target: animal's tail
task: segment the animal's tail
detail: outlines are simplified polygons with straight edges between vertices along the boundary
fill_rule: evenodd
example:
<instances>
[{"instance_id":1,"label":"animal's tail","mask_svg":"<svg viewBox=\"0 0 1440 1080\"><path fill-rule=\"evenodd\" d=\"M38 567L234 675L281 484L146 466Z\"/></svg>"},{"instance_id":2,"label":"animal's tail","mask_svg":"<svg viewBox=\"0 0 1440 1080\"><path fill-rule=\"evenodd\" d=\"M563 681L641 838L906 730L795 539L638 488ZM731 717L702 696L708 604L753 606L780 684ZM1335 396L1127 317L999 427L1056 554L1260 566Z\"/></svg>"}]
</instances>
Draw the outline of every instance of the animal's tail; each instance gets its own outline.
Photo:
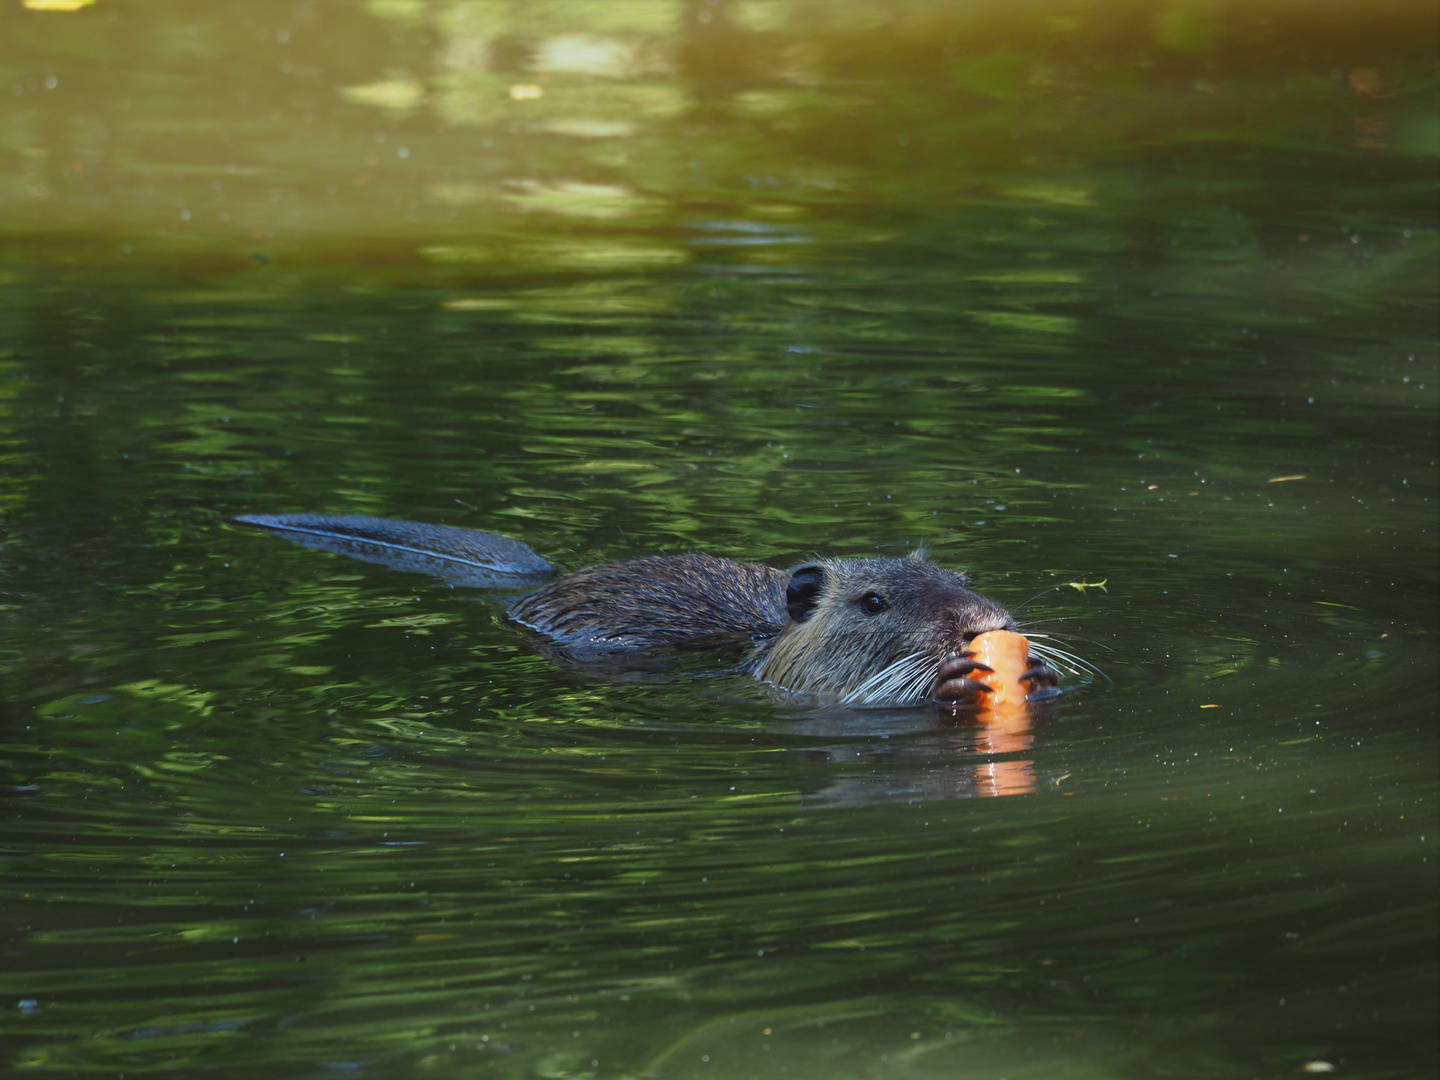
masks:
<instances>
[{"instance_id":1,"label":"animal's tail","mask_svg":"<svg viewBox=\"0 0 1440 1080\"><path fill-rule=\"evenodd\" d=\"M267 529L303 545L402 570L440 577L455 585L489 589L512 590L530 587L553 573L551 565L524 543L496 534L474 530L366 516L334 516L311 514L285 514L277 515L239 515L235 521Z\"/></svg>"}]
</instances>

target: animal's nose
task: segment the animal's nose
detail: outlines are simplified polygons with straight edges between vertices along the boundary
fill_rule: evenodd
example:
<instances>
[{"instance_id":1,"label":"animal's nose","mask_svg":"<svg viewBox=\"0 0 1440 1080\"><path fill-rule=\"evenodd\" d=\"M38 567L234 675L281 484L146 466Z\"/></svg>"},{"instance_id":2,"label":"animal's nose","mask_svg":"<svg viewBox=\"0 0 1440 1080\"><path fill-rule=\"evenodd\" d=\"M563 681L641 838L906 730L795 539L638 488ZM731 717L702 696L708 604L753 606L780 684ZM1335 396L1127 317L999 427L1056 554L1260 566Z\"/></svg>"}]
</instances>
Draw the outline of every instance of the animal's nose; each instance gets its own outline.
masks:
<instances>
[{"instance_id":1,"label":"animal's nose","mask_svg":"<svg viewBox=\"0 0 1440 1080\"><path fill-rule=\"evenodd\" d=\"M995 608L980 613L970 612L969 617L962 622L962 639L967 644L975 637L991 631L1008 629L1014 624L1008 612Z\"/></svg>"}]
</instances>

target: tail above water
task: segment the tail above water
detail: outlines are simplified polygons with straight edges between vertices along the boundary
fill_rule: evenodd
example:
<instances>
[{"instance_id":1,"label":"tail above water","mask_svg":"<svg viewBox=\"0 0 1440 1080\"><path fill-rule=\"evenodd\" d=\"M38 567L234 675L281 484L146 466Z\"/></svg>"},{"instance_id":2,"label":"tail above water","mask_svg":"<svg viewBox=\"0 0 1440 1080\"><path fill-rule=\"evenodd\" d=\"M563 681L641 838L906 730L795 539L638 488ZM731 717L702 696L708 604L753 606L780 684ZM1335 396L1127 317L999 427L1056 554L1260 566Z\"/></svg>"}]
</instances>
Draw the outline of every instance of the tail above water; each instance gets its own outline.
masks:
<instances>
[{"instance_id":1,"label":"tail above water","mask_svg":"<svg viewBox=\"0 0 1440 1080\"><path fill-rule=\"evenodd\" d=\"M264 528L310 548L327 551L401 570L441 578L453 585L485 589L516 590L533 586L553 574L553 567L524 543L496 534L481 531L368 516L333 516L308 514L253 515L237 515L236 522Z\"/></svg>"}]
</instances>

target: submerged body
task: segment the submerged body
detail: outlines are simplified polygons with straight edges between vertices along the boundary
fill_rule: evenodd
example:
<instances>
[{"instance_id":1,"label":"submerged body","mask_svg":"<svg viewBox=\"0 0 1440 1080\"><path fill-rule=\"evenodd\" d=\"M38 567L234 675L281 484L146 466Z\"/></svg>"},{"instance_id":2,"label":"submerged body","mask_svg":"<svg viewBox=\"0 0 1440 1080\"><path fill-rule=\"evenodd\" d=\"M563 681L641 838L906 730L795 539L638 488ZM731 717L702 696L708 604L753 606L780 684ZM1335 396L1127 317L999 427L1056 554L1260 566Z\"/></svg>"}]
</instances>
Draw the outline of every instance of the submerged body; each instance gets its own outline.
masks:
<instances>
[{"instance_id":1,"label":"submerged body","mask_svg":"<svg viewBox=\"0 0 1440 1080\"><path fill-rule=\"evenodd\" d=\"M540 637L547 653L572 662L586 663L685 644L749 639L749 652L741 667L754 677L790 693L821 695L855 705L907 705L932 700L951 707L974 702L988 687L976 677L991 672L968 648L975 637L993 631L1018 631L1007 610L972 591L965 576L933 565L918 551L905 558L821 559L787 570L700 554L643 557L581 569L542 586L510 604L506 617ZM252 516L237 519L278 532L302 543L372 561L494 587L524 587L549 571L548 564L523 544L494 534L374 518L304 515ZM1016 675L1035 697L1053 692L1055 674L1041 663Z\"/></svg>"}]
</instances>

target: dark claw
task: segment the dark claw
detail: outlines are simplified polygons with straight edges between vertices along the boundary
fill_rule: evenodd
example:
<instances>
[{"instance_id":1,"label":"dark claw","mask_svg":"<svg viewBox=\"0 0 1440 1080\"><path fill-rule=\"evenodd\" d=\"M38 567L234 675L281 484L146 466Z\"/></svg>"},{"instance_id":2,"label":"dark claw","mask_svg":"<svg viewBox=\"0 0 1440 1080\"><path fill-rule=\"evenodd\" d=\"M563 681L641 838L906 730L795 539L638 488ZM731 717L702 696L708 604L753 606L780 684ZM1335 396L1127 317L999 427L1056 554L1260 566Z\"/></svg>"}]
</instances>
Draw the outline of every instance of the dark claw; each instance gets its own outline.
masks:
<instances>
[{"instance_id":1,"label":"dark claw","mask_svg":"<svg viewBox=\"0 0 1440 1080\"><path fill-rule=\"evenodd\" d=\"M973 651L948 655L939 667L931 696L935 701L953 706L973 701L979 692L994 692L987 684L965 677L974 672L993 673L994 669L973 659Z\"/></svg>"},{"instance_id":2,"label":"dark claw","mask_svg":"<svg viewBox=\"0 0 1440 1080\"><path fill-rule=\"evenodd\" d=\"M937 684L978 671L993 673L994 668L974 660L974 653L967 651L948 655L942 662L937 673Z\"/></svg>"},{"instance_id":3,"label":"dark claw","mask_svg":"<svg viewBox=\"0 0 1440 1080\"><path fill-rule=\"evenodd\" d=\"M958 678L937 684L932 694L932 699L939 704L956 708L973 703L980 692L993 692L993 688L978 681L964 678Z\"/></svg>"},{"instance_id":4,"label":"dark claw","mask_svg":"<svg viewBox=\"0 0 1440 1080\"><path fill-rule=\"evenodd\" d=\"M1031 690L1026 696L1026 701L1038 701L1057 696L1062 692L1057 688L1058 678L1056 672L1043 662L1038 662L1021 675L1021 680L1031 684Z\"/></svg>"},{"instance_id":5,"label":"dark claw","mask_svg":"<svg viewBox=\"0 0 1440 1080\"><path fill-rule=\"evenodd\" d=\"M1055 671L1042 662L1038 662L1020 676L1021 681L1035 682L1050 686L1054 686L1058 681L1058 677Z\"/></svg>"}]
</instances>

